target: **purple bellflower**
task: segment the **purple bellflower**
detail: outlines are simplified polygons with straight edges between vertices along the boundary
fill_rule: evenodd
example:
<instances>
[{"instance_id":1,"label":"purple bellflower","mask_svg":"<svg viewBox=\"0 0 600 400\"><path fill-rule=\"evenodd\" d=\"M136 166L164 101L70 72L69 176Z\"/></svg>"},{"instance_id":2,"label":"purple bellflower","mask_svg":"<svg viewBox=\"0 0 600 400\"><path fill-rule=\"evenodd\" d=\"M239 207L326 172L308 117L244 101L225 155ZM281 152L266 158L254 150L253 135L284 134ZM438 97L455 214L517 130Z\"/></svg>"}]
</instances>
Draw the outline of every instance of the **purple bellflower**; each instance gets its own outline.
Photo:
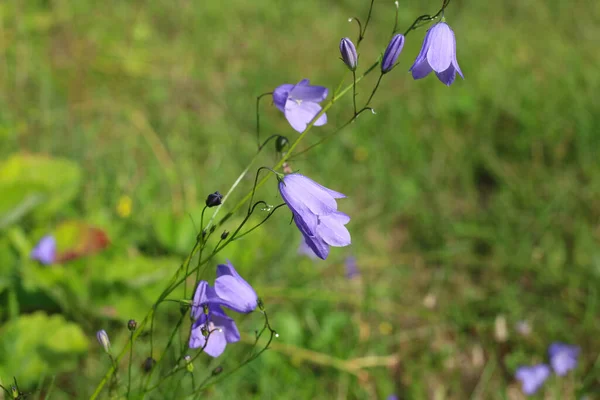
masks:
<instances>
[{"instance_id":1,"label":"purple bellflower","mask_svg":"<svg viewBox=\"0 0 600 400\"><path fill-rule=\"evenodd\" d=\"M227 316L218 305L209 303L208 307L208 313L202 313L192 326L189 344L189 348L203 348L204 352L213 357L218 357L223 353L226 347L227 343L233 343L240 340L240 335L234 320Z\"/></svg>"},{"instance_id":2,"label":"purple bellflower","mask_svg":"<svg viewBox=\"0 0 600 400\"><path fill-rule=\"evenodd\" d=\"M32 251L30 255L31 258L40 262L45 265L50 265L54 263L56 259L56 241L54 237L50 235L46 235L39 241Z\"/></svg>"},{"instance_id":3,"label":"purple bellflower","mask_svg":"<svg viewBox=\"0 0 600 400\"><path fill-rule=\"evenodd\" d=\"M345 275L347 279L352 279L357 277L361 275L360 274L355 257L347 257L345 261L345 265L346 273Z\"/></svg>"},{"instance_id":4,"label":"purple bellflower","mask_svg":"<svg viewBox=\"0 0 600 400\"><path fill-rule=\"evenodd\" d=\"M299 255L303 255L306 256L312 260L316 260L318 257L312 249L308 244L304 238L303 238L299 246L298 251L297 251Z\"/></svg>"},{"instance_id":5,"label":"purple bellflower","mask_svg":"<svg viewBox=\"0 0 600 400\"><path fill-rule=\"evenodd\" d=\"M290 124L295 130L301 133L305 130L307 126L322 109L319 103L327 97L328 93L328 89L321 86L315 86L309 85L309 79L304 79L295 85L291 84L284 84L277 87L273 93L273 101L276 107L283 113ZM321 126L327 123L327 117L324 113L314 123L315 126Z\"/></svg>"},{"instance_id":6,"label":"purple bellflower","mask_svg":"<svg viewBox=\"0 0 600 400\"><path fill-rule=\"evenodd\" d=\"M542 385L550 375L551 371L549 366L545 364L540 364L532 366L527 366L519 367L516 372L515 378L521 382L522 386L522 391L527 395L532 395L537 392Z\"/></svg>"},{"instance_id":7,"label":"purple bellflower","mask_svg":"<svg viewBox=\"0 0 600 400\"><path fill-rule=\"evenodd\" d=\"M387 398L387 400L398 400L398 396L397 396L394 394L390 395Z\"/></svg>"},{"instance_id":8,"label":"purple bellflower","mask_svg":"<svg viewBox=\"0 0 600 400\"><path fill-rule=\"evenodd\" d=\"M324 187L300 174L295 173L284 176L279 183L279 189L283 199L293 213L294 221L302 234L306 242L319 258L326 259L329 253L329 246L343 247L351 244L351 237L345 225L350 221L350 216L338 211L336 199L347 197L342 194Z\"/></svg>"},{"instance_id":9,"label":"purple bellflower","mask_svg":"<svg viewBox=\"0 0 600 400\"><path fill-rule=\"evenodd\" d=\"M420 52L410 70L414 79L420 79L425 77L433 70L441 82L449 86L453 83L457 72L464 80L464 77L458 64L456 56L456 44L454 32L445 22L439 22L432 26L427 32Z\"/></svg>"},{"instance_id":10,"label":"purple bellflower","mask_svg":"<svg viewBox=\"0 0 600 400\"><path fill-rule=\"evenodd\" d=\"M381 63L381 69L382 75L392 70L403 48L405 39L403 34L396 34L392 38L385 51Z\"/></svg>"},{"instance_id":11,"label":"purple bellflower","mask_svg":"<svg viewBox=\"0 0 600 400\"><path fill-rule=\"evenodd\" d=\"M353 43L350 39L346 37L341 39L340 44L340 51L342 60L351 71L355 71L357 67L358 57L356 49Z\"/></svg>"},{"instance_id":12,"label":"purple bellflower","mask_svg":"<svg viewBox=\"0 0 600 400\"><path fill-rule=\"evenodd\" d=\"M254 290L237 272L231 263L227 260L227 264L222 264L217 267L217 277L215 281L215 289L216 294L220 300L221 304L239 313L249 313L256 309L258 302L258 296Z\"/></svg>"},{"instance_id":13,"label":"purple bellflower","mask_svg":"<svg viewBox=\"0 0 600 400\"><path fill-rule=\"evenodd\" d=\"M560 376L566 375L569 370L576 368L580 349L578 346L556 342L550 345L548 351L551 366L555 373Z\"/></svg>"}]
</instances>

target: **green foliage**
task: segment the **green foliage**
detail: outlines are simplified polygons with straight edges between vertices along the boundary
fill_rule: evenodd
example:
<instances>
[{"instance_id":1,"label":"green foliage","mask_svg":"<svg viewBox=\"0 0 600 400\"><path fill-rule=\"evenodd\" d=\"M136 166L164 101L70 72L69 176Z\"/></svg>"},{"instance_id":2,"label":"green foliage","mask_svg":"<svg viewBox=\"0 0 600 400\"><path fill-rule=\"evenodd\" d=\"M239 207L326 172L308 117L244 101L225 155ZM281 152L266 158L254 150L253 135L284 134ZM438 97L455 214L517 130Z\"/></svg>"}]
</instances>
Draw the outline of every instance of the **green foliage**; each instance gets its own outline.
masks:
<instances>
[{"instance_id":1,"label":"green foliage","mask_svg":"<svg viewBox=\"0 0 600 400\"><path fill-rule=\"evenodd\" d=\"M4 377L10 377L18 371L18 382L24 387L30 387L38 382L40 376L56 374L75 371L79 362L88 350L88 340L81 327L74 323L68 322L62 315L54 315L50 316L42 312L37 312L21 316L16 319L5 324L0 331L0 374Z\"/></svg>"}]
</instances>

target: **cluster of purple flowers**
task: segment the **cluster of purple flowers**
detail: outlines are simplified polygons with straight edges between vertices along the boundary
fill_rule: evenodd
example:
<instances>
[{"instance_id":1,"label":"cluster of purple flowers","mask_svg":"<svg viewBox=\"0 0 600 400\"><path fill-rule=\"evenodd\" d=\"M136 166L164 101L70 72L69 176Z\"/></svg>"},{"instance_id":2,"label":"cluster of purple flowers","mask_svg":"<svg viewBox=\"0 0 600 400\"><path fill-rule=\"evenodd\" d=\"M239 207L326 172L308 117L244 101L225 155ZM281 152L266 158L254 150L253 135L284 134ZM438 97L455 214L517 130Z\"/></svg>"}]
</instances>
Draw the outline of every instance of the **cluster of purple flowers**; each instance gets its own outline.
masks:
<instances>
[{"instance_id":1,"label":"cluster of purple flowers","mask_svg":"<svg viewBox=\"0 0 600 400\"><path fill-rule=\"evenodd\" d=\"M433 71L441 82L449 87L454 81L457 73L464 78L456 57L456 42L454 33L447 23L442 20L431 27L426 34L420 52L409 70L415 80L424 78ZM273 90L273 103L285 116L292 128L301 133L305 130L308 125L323 109L319 103L327 98L328 92L327 88L320 86L312 86L307 78L296 84L282 84ZM381 73L386 74L394 68L404 46L405 38L403 34L396 34L391 39L381 59ZM341 59L351 71L355 71L358 64L358 56L356 47L348 37L340 39L340 47ZM327 115L323 112L314 123L315 126L321 126L327 123Z\"/></svg>"},{"instance_id":2,"label":"cluster of purple flowers","mask_svg":"<svg viewBox=\"0 0 600 400\"><path fill-rule=\"evenodd\" d=\"M549 346L548 351L550 366L543 364L539 364L531 366L525 366L519 367L516 371L515 378L521 382L523 392L527 395L531 395L535 393L551 375L551 369L559 376L565 376L568 372L576 367L580 349L578 346L556 342Z\"/></svg>"},{"instance_id":3,"label":"cluster of purple flowers","mask_svg":"<svg viewBox=\"0 0 600 400\"><path fill-rule=\"evenodd\" d=\"M195 321L192 326L189 344L189 348L202 348L204 352L213 357L217 357L222 354L226 347L227 343L232 343L240 340L240 334L234 320L227 315L222 308L223 306L239 313L251 313L258 305L258 297L254 290L237 272L229 260L226 264L218 265L215 283L213 288L205 281L200 281L194 294L191 312L191 316Z\"/></svg>"}]
</instances>

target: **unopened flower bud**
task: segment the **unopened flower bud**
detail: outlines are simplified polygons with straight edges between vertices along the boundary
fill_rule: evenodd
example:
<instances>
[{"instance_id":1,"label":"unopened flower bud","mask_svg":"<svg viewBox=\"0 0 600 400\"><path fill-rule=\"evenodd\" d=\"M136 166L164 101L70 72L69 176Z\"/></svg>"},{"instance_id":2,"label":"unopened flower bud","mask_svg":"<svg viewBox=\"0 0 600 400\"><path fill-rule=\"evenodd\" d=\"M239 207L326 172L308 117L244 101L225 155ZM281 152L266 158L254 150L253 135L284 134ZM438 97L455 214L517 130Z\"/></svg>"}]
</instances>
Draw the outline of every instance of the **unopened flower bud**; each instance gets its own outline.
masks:
<instances>
[{"instance_id":1,"label":"unopened flower bud","mask_svg":"<svg viewBox=\"0 0 600 400\"><path fill-rule=\"evenodd\" d=\"M96 335L98 341L103 348L106 353L110 355L110 341L108 336L105 330L99 330Z\"/></svg>"},{"instance_id":2,"label":"unopened flower bud","mask_svg":"<svg viewBox=\"0 0 600 400\"><path fill-rule=\"evenodd\" d=\"M289 143L289 141L287 137L283 136L278 136L275 143L276 151L280 153L282 152L286 145L287 146Z\"/></svg>"},{"instance_id":3,"label":"unopened flower bud","mask_svg":"<svg viewBox=\"0 0 600 400\"><path fill-rule=\"evenodd\" d=\"M223 196L217 191L215 193L209 194L206 200L206 206L208 207L212 207L220 205L222 201Z\"/></svg>"},{"instance_id":4,"label":"unopened flower bud","mask_svg":"<svg viewBox=\"0 0 600 400\"><path fill-rule=\"evenodd\" d=\"M400 34L396 34L391 40L386 49L381 62L381 70L383 74L389 72L394 66L399 56L402 51L404 44L404 35Z\"/></svg>"},{"instance_id":5,"label":"unopened flower bud","mask_svg":"<svg viewBox=\"0 0 600 400\"><path fill-rule=\"evenodd\" d=\"M137 327L137 323L134 319L130 319L127 325L130 332L131 332L135 331Z\"/></svg>"},{"instance_id":6,"label":"unopened flower bud","mask_svg":"<svg viewBox=\"0 0 600 400\"><path fill-rule=\"evenodd\" d=\"M342 38L340 42L340 51L342 60L347 66L351 71L355 71L357 67L358 57L356 49L352 41L348 38Z\"/></svg>"},{"instance_id":7,"label":"unopened flower bud","mask_svg":"<svg viewBox=\"0 0 600 400\"><path fill-rule=\"evenodd\" d=\"M223 367L222 366L218 366L212 371L212 375L215 376L219 375L223 370Z\"/></svg>"},{"instance_id":8,"label":"unopened flower bud","mask_svg":"<svg viewBox=\"0 0 600 400\"><path fill-rule=\"evenodd\" d=\"M206 327L204 326L201 327L201 332L204 337L208 337L209 333Z\"/></svg>"},{"instance_id":9,"label":"unopened flower bud","mask_svg":"<svg viewBox=\"0 0 600 400\"><path fill-rule=\"evenodd\" d=\"M184 358L184 359L186 363L186 368L188 372L193 373L194 368L191 357L188 355L187 354Z\"/></svg>"},{"instance_id":10,"label":"unopened flower bud","mask_svg":"<svg viewBox=\"0 0 600 400\"><path fill-rule=\"evenodd\" d=\"M229 233L230 232L226 230L224 231L223 231L221 235L221 239L224 240L228 237Z\"/></svg>"},{"instance_id":11,"label":"unopened flower bud","mask_svg":"<svg viewBox=\"0 0 600 400\"><path fill-rule=\"evenodd\" d=\"M150 372L156 363L156 361L151 357L147 357L149 358L146 358L142 365L143 370L147 373Z\"/></svg>"}]
</instances>

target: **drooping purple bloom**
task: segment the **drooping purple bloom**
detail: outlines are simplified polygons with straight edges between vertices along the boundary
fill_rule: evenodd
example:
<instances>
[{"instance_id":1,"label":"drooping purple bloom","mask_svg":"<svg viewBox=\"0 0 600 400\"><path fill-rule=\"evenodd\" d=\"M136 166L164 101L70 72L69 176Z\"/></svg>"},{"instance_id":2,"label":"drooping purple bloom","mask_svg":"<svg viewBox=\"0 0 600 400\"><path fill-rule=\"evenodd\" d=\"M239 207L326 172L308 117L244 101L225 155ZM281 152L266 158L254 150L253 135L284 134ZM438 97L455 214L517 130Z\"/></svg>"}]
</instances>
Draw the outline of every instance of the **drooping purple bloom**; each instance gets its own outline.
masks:
<instances>
[{"instance_id":1,"label":"drooping purple bloom","mask_svg":"<svg viewBox=\"0 0 600 400\"><path fill-rule=\"evenodd\" d=\"M388 396L387 400L398 400L398 396L394 395L396 394L391 394L393 395Z\"/></svg>"},{"instance_id":2,"label":"drooping purple bloom","mask_svg":"<svg viewBox=\"0 0 600 400\"><path fill-rule=\"evenodd\" d=\"M239 313L248 313L253 311L258 306L258 296L252 287L237 272L231 263L227 260L227 264L222 264L217 267L217 277L215 281L215 292L219 299L221 304Z\"/></svg>"},{"instance_id":3,"label":"drooping purple bloom","mask_svg":"<svg viewBox=\"0 0 600 400\"><path fill-rule=\"evenodd\" d=\"M548 349L549 358L552 368L557 375L562 376L566 375L569 370L576 368L580 349L578 346L557 342L551 344Z\"/></svg>"},{"instance_id":4,"label":"drooping purple bloom","mask_svg":"<svg viewBox=\"0 0 600 400\"><path fill-rule=\"evenodd\" d=\"M522 386L522 391L527 395L532 395L538 390L550 375L551 371L549 366L545 364L539 364L532 366L527 366L519 367L516 372L515 378L521 382Z\"/></svg>"},{"instance_id":5,"label":"drooping purple bloom","mask_svg":"<svg viewBox=\"0 0 600 400\"><path fill-rule=\"evenodd\" d=\"M234 320L227 316L219 306L214 304L209 304L208 309L208 314L201 314L199 318L195 321L192 327L189 343L190 348L204 348L203 351L212 357L218 357L223 353L226 347L227 343L233 343L240 340L240 335Z\"/></svg>"},{"instance_id":6,"label":"drooping purple bloom","mask_svg":"<svg viewBox=\"0 0 600 400\"><path fill-rule=\"evenodd\" d=\"M351 71L355 71L357 67L358 57L356 49L353 43L349 38L346 37L341 39L340 44L340 51L342 60Z\"/></svg>"},{"instance_id":7,"label":"drooping purple bloom","mask_svg":"<svg viewBox=\"0 0 600 400\"><path fill-rule=\"evenodd\" d=\"M464 80L464 77L458 64L456 56L456 44L454 32L445 22L439 22L432 26L427 32L420 52L410 70L414 79L420 79L426 77L431 71L435 72L440 81L449 86L453 83L457 72Z\"/></svg>"},{"instance_id":8,"label":"drooping purple bloom","mask_svg":"<svg viewBox=\"0 0 600 400\"><path fill-rule=\"evenodd\" d=\"M355 257L347 257L345 261L346 274L345 274L347 279L352 279L359 276L360 274Z\"/></svg>"},{"instance_id":9,"label":"drooping purple bloom","mask_svg":"<svg viewBox=\"0 0 600 400\"><path fill-rule=\"evenodd\" d=\"M297 131L301 133L305 130L307 126L322 109L319 103L327 97L328 93L328 89L321 86L315 86L309 85L309 79L304 79L295 85L291 84L284 84L277 87L273 93L273 102L278 109L283 112L290 125ZM324 113L314 123L315 126L321 126L327 123L327 117Z\"/></svg>"},{"instance_id":10,"label":"drooping purple bloom","mask_svg":"<svg viewBox=\"0 0 600 400\"><path fill-rule=\"evenodd\" d=\"M405 36L401 34L397 34L393 36L384 53L381 64L381 70L383 74L389 72L394 66L399 56L402 51L404 44Z\"/></svg>"},{"instance_id":11,"label":"drooping purple bloom","mask_svg":"<svg viewBox=\"0 0 600 400\"><path fill-rule=\"evenodd\" d=\"M301 242L297 251L299 255L304 255L308 257L312 260L314 260L318 258L318 257L303 237Z\"/></svg>"},{"instance_id":12,"label":"drooping purple bloom","mask_svg":"<svg viewBox=\"0 0 600 400\"><path fill-rule=\"evenodd\" d=\"M55 238L51 235L46 235L40 239L40 240L31 252L30 256L31 258L40 262L45 265L50 265L54 263L56 259L56 242Z\"/></svg>"},{"instance_id":13,"label":"drooping purple bloom","mask_svg":"<svg viewBox=\"0 0 600 400\"><path fill-rule=\"evenodd\" d=\"M326 259L329 253L329 246L342 247L351 244L351 237L345 225L350 221L350 216L338 211L336 199L347 197L340 193L324 187L300 174L294 173L285 176L279 183L279 189L283 199L293 213L294 221L302 234L306 242L319 258Z\"/></svg>"}]
</instances>

